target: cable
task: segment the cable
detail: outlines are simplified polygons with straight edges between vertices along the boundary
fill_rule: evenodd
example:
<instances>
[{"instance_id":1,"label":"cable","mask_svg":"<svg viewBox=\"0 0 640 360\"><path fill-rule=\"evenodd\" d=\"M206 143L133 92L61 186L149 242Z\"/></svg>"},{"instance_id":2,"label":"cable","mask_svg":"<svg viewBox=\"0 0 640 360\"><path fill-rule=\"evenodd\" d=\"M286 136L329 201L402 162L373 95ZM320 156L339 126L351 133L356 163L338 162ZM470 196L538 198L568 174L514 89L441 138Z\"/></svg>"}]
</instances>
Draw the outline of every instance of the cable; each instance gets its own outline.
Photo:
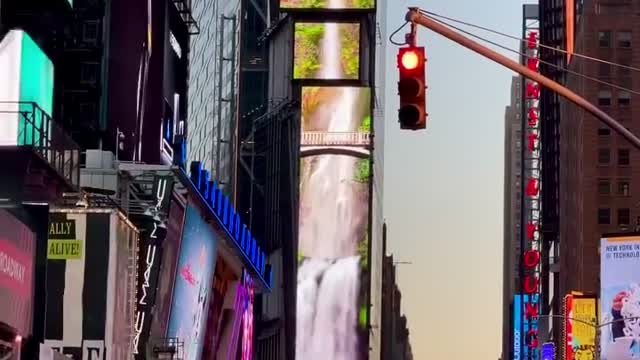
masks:
<instances>
[{"instance_id":1,"label":"cable","mask_svg":"<svg viewBox=\"0 0 640 360\"><path fill-rule=\"evenodd\" d=\"M393 36L396 34L406 26L409 22L410 21L407 21L402 25L389 36L389 41L393 44L397 46L402 46L407 44L406 41L406 39L404 43L400 43L396 42L393 40Z\"/></svg>"},{"instance_id":2,"label":"cable","mask_svg":"<svg viewBox=\"0 0 640 360\"><path fill-rule=\"evenodd\" d=\"M481 26L458 20L448 17L424 10L420 10L421 14L431 15L432 17L436 17L444 19L492 33L498 35L502 36L525 43L529 41L518 37L504 33ZM640 68L630 66L616 63L609 61L593 57L573 52L571 55L581 58L626 69L634 71L640 72ZM569 54L568 51L539 43L538 45L543 48L558 52L565 54Z\"/></svg>"},{"instance_id":3,"label":"cable","mask_svg":"<svg viewBox=\"0 0 640 360\"><path fill-rule=\"evenodd\" d=\"M636 91L611 83L573 71L568 69L549 62L538 59L540 63L550 66L559 70L565 71L568 73L585 78L586 79L621 90L629 92L640 96L640 92ZM446 22L427 15L422 15L429 18L432 20L440 23L450 27L467 35L488 43L505 50L518 54L523 57L530 58L530 56L526 54L509 48L503 45L484 38L459 28Z\"/></svg>"}]
</instances>

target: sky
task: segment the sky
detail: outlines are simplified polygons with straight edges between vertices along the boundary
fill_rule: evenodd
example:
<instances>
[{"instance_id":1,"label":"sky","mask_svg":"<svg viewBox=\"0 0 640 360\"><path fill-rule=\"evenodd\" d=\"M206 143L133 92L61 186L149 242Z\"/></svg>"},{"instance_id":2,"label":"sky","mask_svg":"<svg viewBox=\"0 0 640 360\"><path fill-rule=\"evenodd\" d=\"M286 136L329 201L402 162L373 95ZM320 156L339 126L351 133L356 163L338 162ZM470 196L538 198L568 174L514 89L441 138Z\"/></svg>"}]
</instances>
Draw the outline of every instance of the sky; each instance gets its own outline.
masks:
<instances>
[{"instance_id":1,"label":"sky","mask_svg":"<svg viewBox=\"0 0 640 360\"><path fill-rule=\"evenodd\" d=\"M418 45L425 46L428 60L427 71L427 131L400 131L397 120L398 102L396 84L398 75L395 46L387 43L385 109L385 197L384 211L388 229L388 246L397 261L413 262L409 265L398 265L398 280L402 293L402 310L408 318L414 358L421 360L497 360L501 354L503 171L504 111L509 102L511 79L514 73L426 29L418 31ZM515 0L387 0L387 36L403 24L407 6L416 6L429 11L517 36L521 33L522 1ZM516 49L517 41L499 38L473 30L477 33ZM393 40L402 42L404 30ZM515 59L517 55L500 51Z\"/></svg>"}]
</instances>

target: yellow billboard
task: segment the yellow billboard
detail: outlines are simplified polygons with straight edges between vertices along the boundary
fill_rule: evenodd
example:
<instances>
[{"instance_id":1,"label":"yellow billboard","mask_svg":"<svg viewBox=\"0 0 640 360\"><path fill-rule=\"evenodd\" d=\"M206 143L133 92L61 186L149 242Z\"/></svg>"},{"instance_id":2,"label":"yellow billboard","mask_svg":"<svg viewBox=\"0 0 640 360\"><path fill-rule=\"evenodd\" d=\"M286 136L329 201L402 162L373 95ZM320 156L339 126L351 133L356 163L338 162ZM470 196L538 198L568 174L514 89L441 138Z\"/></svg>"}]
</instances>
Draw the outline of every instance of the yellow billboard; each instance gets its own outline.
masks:
<instances>
[{"instance_id":1,"label":"yellow billboard","mask_svg":"<svg viewBox=\"0 0 640 360\"><path fill-rule=\"evenodd\" d=\"M572 310L572 334L573 360L592 360L596 359L596 328L593 324L597 324L597 299L594 297L580 297L574 296Z\"/></svg>"}]
</instances>

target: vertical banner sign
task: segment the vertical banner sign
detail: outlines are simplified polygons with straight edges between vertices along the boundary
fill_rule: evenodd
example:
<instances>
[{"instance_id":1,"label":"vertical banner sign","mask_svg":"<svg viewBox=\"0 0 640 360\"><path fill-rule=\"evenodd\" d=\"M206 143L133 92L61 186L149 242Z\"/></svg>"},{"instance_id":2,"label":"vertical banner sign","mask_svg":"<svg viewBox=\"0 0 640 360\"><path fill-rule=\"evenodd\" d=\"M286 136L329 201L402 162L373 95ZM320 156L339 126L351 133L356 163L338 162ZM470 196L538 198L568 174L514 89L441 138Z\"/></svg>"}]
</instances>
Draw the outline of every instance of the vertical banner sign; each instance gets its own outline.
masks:
<instances>
[{"instance_id":1,"label":"vertical banner sign","mask_svg":"<svg viewBox=\"0 0 640 360\"><path fill-rule=\"evenodd\" d=\"M513 324L514 328L513 339L513 360L522 360L521 334L522 324L522 294L515 294L513 301Z\"/></svg>"},{"instance_id":2,"label":"vertical banner sign","mask_svg":"<svg viewBox=\"0 0 640 360\"><path fill-rule=\"evenodd\" d=\"M243 285L245 293L245 304L244 311L242 315L242 325L243 331L241 349L241 360L253 360L253 343L254 333L253 329L254 323L253 315L254 293L254 285L250 274L245 270L243 270Z\"/></svg>"},{"instance_id":3,"label":"vertical banner sign","mask_svg":"<svg viewBox=\"0 0 640 360\"><path fill-rule=\"evenodd\" d=\"M570 320L573 316L572 307L573 309L573 295L569 294L564 297L564 307L563 311L564 319L564 329L563 333L564 345L564 353L563 360L573 360L573 330L572 326L573 322Z\"/></svg>"},{"instance_id":4,"label":"vertical banner sign","mask_svg":"<svg viewBox=\"0 0 640 360\"><path fill-rule=\"evenodd\" d=\"M601 360L636 359L640 358L640 307L640 236L621 236L601 239L600 305L600 342Z\"/></svg>"},{"instance_id":5,"label":"vertical banner sign","mask_svg":"<svg viewBox=\"0 0 640 360\"><path fill-rule=\"evenodd\" d=\"M173 176L155 176L153 184L153 204L151 210L152 215L145 219L141 230L138 266L138 283L134 334L133 353L136 359L146 359L145 350L149 335L151 320L151 310L154 306L161 255L161 246L166 236L166 226L161 226L163 219L167 219L173 188Z\"/></svg>"},{"instance_id":6,"label":"vertical banner sign","mask_svg":"<svg viewBox=\"0 0 640 360\"><path fill-rule=\"evenodd\" d=\"M597 307L597 298L593 296L581 296L573 295L572 305L569 320L571 323L571 351L572 357L566 359L571 360L596 360L596 350L597 352L596 341Z\"/></svg>"},{"instance_id":7,"label":"vertical banner sign","mask_svg":"<svg viewBox=\"0 0 640 360\"><path fill-rule=\"evenodd\" d=\"M525 83L523 100L524 104L522 108L525 113L523 117L523 160L522 164L523 194L523 223L525 227L523 234L521 268L522 280L521 288L523 296L522 313L523 337L520 341L522 347L525 360L539 360L538 317L540 309L541 288L540 284L542 235L540 230L541 208L540 192L541 188L541 150L539 109L540 87L538 83L525 78ZM539 72L539 60L538 56L539 44L538 32L539 22L533 20L525 19L525 55L524 60L528 69Z\"/></svg>"}]
</instances>

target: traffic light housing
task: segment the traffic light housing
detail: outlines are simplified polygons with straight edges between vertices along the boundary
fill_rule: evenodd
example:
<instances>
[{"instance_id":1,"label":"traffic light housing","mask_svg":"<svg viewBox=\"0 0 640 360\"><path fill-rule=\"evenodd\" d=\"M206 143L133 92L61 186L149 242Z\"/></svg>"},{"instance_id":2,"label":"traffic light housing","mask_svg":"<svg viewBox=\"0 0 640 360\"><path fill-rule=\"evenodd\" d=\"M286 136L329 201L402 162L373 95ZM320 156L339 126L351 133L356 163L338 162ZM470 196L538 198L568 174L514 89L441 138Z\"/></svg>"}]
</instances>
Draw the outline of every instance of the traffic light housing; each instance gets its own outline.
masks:
<instances>
[{"instance_id":1,"label":"traffic light housing","mask_svg":"<svg viewBox=\"0 0 640 360\"><path fill-rule=\"evenodd\" d=\"M420 130L426 128L426 89L425 72L426 64L425 51L424 47L409 46L400 48L397 57L397 64L399 71L398 93L400 98L400 106L398 114L398 118L401 129Z\"/></svg>"}]
</instances>

